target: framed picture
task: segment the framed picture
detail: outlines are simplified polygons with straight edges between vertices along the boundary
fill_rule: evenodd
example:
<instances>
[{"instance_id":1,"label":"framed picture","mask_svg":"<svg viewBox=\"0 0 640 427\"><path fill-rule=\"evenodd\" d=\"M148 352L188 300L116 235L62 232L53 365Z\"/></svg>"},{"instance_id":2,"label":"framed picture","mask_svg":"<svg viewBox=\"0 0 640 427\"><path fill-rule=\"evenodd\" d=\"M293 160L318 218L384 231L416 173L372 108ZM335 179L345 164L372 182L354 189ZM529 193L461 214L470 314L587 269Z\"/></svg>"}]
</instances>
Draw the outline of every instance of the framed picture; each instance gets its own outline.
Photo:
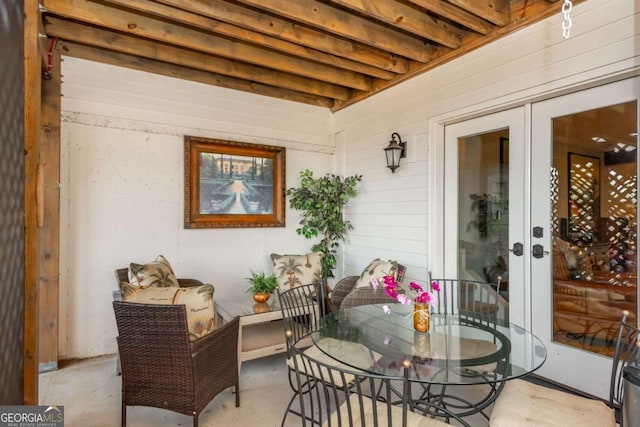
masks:
<instances>
[{"instance_id":1,"label":"framed picture","mask_svg":"<svg viewBox=\"0 0 640 427\"><path fill-rule=\"evenodd\" d=\"M184 145L185 186L184 193L184 218L185 228L269 227L285 227L285 148L281 147L190 136L185 136Z\"/></svg>"}]
</instances>

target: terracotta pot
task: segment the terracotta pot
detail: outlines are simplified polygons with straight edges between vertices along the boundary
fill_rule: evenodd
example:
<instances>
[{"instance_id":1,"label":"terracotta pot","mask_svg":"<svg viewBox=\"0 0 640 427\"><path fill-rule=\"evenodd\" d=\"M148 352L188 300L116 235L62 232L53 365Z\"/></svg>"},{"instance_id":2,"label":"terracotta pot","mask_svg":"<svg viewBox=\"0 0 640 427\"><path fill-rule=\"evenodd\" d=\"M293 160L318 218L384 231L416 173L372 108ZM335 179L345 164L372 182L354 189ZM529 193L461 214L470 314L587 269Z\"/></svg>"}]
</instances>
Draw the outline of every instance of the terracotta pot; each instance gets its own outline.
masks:
<instances>
[{"instance_id":1,"label":"terracotta pot","mask_svg":"<svg viewBox=\"0 0 640 427\"><path fill-rule=\"evenodd\" d=\"M258 303L264 303L269 299L270 295L270 293L265 292L263 293L256 293L253 295L253 299Z\"/></svg>"},{"instance_id":2,"label":"terracotta pot","mask_svg":"<svg viewBox=\"0 0 640 427\"><path fill-rule=\"evenodd\" d=\"M425 332L429 331L430 327L430 308L428 303L415 303L414 306L413 321L414 329L419 332Z\"/></svg>"}]
</instances>

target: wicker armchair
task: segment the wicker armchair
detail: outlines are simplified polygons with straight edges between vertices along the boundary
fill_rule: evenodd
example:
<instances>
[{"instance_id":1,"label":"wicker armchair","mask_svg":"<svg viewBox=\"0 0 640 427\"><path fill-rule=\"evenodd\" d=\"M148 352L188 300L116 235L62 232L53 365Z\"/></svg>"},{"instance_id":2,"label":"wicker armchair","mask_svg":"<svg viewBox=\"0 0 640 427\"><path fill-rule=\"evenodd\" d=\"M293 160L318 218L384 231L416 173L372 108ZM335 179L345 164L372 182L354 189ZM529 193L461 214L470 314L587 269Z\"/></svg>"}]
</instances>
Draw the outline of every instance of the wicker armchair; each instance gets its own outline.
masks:
<instances>
[{"instance_id":1,"label":"wicker armchair","mask_svg":"<svg viewBox=\"0 0 640 427\"><path fill-rule=\"evenodd\" d=\"M130 270L127 267L114 270L116 280L116 284L117 290L112 291L112 295L113 301L122 301L123 299L119 286L120 282L129 282L128 271ZM186 278L177 278L180 287L186 287L203 285L203 282L196 279ZM120 376L121 372L120 360L118 356L116 363L116 374Z\"/></svg>"},{"instance_id":2,"label":"wicker armchair","mask_svg":"<svg viewBox=\"0 0 640 427\"><path fill-rule=\"evenodd\" d=\"M332 311L336 311L342 308L347 308L357 306L373 304L383 304L398 303L394 299L390 298L385 292L382 286L375 290L369 286L368 287L354 288L359 276L347 276L338 282L333 289L330 302Z\"/></svg>"},{"instance_id":3,"label":"wicker armchair","mask_svg":"<svg viewBox=\"0 0 640 427\"><path fill-rule=\"evenodd\" d=\"M375 290L370 286L357 288L356 285L360 276L346 276L337 283L332 290L330 304L331 311L336 311L342 308L347 308L357 306L382 303L387 304L396 302L387 295L382 286ZM398 282L402 282L407 267L398 263Z\"/></svg>"},{"instance_id":4,"label":"wicker armchair","mask_svg":"<svg viewBox=\"0 0 640 427\"><path fill-rule=\"evenodd\" d=\"M119 334L117 338L122 369L122 403L121 424L126 427L126 406L145 406L161 408L192 416L194 427L198 426L198 416L214 397L229 387L235 387L236 408L239 406L239 385L237 351L239 319L235 319L198 340L190 343L184 305L150 305L113 301L113 305Z\"/></svg>"}]
</instances>

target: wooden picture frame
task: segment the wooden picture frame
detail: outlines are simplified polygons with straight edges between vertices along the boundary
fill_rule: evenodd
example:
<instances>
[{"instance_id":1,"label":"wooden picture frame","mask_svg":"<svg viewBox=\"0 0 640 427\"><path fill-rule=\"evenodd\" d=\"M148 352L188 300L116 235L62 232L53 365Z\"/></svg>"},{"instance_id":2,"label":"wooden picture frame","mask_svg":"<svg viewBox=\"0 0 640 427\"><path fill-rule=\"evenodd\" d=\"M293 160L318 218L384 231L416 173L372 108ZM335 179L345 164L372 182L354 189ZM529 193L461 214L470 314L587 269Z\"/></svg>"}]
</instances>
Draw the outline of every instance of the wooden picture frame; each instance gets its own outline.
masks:
<instances>
[{"instance_id":1,"label":"wooden picture frame","mask_svg":"<svg viewBox=\"0 0 640 427\"><path fill-rule=\"evenodd\" d=\"M282 147L214 139L192 136L184 136L184 228L281 227L285 227L285 191L286 149Z\"/></svg>"}]
</instances>

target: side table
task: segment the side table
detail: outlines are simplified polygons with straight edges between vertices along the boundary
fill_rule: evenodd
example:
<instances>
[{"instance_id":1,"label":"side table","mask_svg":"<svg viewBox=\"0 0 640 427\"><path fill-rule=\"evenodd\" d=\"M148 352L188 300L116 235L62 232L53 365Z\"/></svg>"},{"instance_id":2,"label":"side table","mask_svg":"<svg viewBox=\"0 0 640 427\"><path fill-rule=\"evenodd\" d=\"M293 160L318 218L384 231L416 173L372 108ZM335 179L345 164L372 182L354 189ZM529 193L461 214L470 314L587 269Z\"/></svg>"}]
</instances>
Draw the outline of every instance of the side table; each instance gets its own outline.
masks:
<instances>
[{"instance_id":1,"label":"side table","mask_svg":"<svg viewBox=\"0 0 640 427\"><path fill-rule=\"evenodd\" d=\"M281 353L286 351L284 328L282 320L282 313L277 296L273 294L266 303L259 304L254 302L250 295L243 295L236 299L215 301L216 324L220 325L229 321L236 317L240 317L238 341L238 370L240 371L242 362L275 354Z\"/></svg>"}]
</instances>

